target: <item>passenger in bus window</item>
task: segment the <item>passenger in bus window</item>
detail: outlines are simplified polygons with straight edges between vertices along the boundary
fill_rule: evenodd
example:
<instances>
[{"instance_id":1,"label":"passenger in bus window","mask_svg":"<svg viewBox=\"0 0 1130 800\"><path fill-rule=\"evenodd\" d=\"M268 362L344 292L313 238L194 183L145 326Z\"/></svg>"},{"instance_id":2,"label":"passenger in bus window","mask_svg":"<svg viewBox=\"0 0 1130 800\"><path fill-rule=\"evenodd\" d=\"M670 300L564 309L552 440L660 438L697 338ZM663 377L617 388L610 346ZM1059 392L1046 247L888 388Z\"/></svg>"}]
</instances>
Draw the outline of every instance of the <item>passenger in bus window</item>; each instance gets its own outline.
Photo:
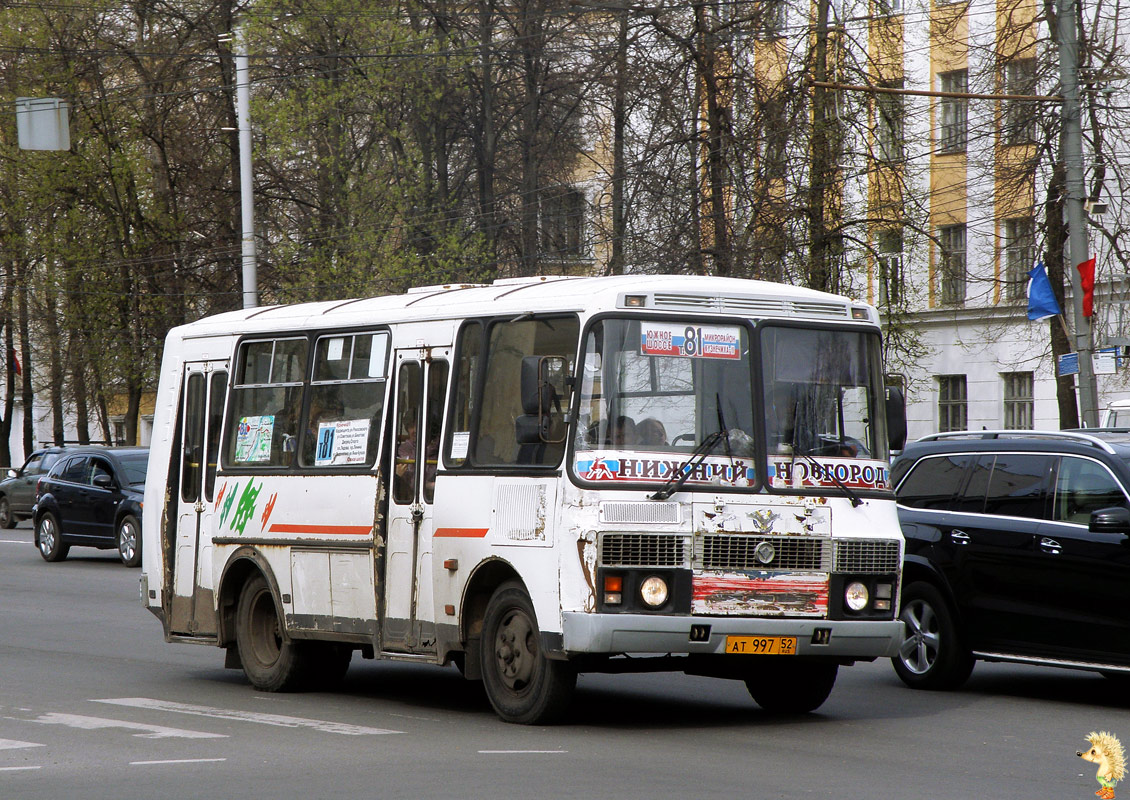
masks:
<instances>
[{"instance_id":1,"label":"passenger in bus window","mask_svg":"<svg viewBox=\"0 0 1130 800\"><path fill-rule=\"evenodd\" d=\"M636 424L632 418L624 415L620 415L614 420L611 426L609 438L609 444L623 446L636 444L638 442Z\"/></svg>"},{"instance_id":2,"label":"passenger in bus window","mask_svg":"<svg viewBox=\"0 0 1130 800\"><path fill-rule=\"evenodd\" d=\"M639 444L650 446L666 446L668 443L665 428L660 420L653 417L642 419L636 426L636 436Z\"/></svg>"}]
</instances>

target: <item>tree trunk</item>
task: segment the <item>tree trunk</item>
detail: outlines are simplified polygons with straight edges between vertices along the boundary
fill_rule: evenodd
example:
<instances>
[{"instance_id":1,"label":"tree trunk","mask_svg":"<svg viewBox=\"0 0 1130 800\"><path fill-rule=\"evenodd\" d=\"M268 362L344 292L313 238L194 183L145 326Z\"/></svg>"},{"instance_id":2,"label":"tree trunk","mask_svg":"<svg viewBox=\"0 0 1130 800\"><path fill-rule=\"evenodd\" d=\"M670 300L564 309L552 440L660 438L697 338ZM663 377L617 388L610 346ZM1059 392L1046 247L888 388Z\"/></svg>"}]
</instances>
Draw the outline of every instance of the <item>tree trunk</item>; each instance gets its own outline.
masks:
<instances>
[{"instance_id":1,"label":"tree trunk","mask_svg":"<svg viewBox=\"0 0 1130 800\"><path fill-rule=\"evenodd\" d=\"M1045 222L1047 233L1047 251L1045 255L1045 265L1055 298L1061 310L1065 310L1065 249L1067 231L1063 216L1063 193L1065 174L1062 164L1056 164L1049 182L1045 204ZM1060 429L1078 428L1079 418L1074 375L1058 375L1059 356L1072 352L1071 343L1065 330L1065 314L1061 312L1059 316L1049 321L1049 328L1053 361L1052 368L1055 375Z\"/></svg>"}]
</instances>

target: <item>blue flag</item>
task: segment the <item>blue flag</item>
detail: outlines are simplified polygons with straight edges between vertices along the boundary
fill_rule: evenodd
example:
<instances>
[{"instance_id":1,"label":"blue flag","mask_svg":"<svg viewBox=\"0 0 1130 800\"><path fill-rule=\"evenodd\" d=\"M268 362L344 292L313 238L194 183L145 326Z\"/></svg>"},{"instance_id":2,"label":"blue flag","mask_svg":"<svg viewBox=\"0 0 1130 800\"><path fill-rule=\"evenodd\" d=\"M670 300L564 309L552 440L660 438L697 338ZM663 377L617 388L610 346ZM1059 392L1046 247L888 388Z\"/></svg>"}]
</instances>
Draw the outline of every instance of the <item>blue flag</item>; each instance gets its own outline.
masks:
<instances>
[{"instance_id":1,"label":"blue flag","mask_svg":"<svg viewBox=\"0 0 1130 800\"><path fill-rule=\"evenodd\" d=\"M1029 320L1036 321L1043 320L1057 315L1061 312L1054 296L1052 288L1043 263L1039 261L1034 268L1029 271L1028 294L1028 306L1027 315Z\"/></svg>"}]
</instances>

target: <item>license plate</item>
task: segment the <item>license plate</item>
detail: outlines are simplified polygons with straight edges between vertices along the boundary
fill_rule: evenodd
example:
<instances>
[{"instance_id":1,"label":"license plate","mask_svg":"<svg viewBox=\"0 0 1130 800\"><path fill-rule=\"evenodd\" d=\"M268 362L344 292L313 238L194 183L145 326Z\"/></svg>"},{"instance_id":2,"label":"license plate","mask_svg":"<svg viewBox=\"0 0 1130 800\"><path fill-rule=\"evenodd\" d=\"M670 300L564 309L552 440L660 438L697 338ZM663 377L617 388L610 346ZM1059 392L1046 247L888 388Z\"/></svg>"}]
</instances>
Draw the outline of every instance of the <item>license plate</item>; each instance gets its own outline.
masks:
<instances>
[{"instance_id":1,"label":"license plate","mask_svg":"<svg viewBox=\"0 0 1130 800\"><path fill-rule=\"evenodd\" d=\"M725 653L730 654L778 655L796 655L796 637L766 636L727 636Z\"/></svg>"}]
</instances>

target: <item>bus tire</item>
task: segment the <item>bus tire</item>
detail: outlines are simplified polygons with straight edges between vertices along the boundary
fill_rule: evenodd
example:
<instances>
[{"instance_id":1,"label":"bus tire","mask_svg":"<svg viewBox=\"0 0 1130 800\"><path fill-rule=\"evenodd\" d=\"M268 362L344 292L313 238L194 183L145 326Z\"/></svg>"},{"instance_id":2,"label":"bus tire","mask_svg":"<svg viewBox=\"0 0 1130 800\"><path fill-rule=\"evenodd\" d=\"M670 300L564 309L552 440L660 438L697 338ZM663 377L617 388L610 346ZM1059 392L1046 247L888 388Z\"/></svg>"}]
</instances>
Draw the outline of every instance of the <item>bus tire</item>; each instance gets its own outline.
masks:
<instances>
[{"instance_id":1,"label":"bus tire","mask_svg":"<svg viewBox=\"0 0 1130 800\"><path fill-rule=\"evenodd\" d=\"M754 675L745 681L750 695L761 708L769 713L786 715L810 713L820 707L830 695L838 673L838 666L835 662L819 661L785 663L775 662L757 669ZM782 657L784 662L789 662L788 657Z\"/></svg>"},{"instance_id":2,"label":"bus tire","mask_svg":"<svg viewBox=\"0 0 1130 800\"><path fill-rule=\"evenodd\" d=\"M260 573L247 581L242 590L238 602L235 624L236 642L243 671L255 689L270 692L294 691L303 687L309 676L311 663L310 654L304 643L292 640L284 635L283 628L270 588L265 578Z\"/></svg>"},{"instance_id":3,"label":"bus tire","mask_svg":"<svg viewBox=\"0 0 1130 800\"><path fill-rule=\"evenodd\" d=\"M494 710L503 721L521 724L545 724L559 720L568 708L576 683L576 672L566 661L548 659L543 652L533 606L526 592L517 584L509 583L501 586L492 596L484 616L481 655L482 677L487 696Z\"/></svg>"}]
</instances>

